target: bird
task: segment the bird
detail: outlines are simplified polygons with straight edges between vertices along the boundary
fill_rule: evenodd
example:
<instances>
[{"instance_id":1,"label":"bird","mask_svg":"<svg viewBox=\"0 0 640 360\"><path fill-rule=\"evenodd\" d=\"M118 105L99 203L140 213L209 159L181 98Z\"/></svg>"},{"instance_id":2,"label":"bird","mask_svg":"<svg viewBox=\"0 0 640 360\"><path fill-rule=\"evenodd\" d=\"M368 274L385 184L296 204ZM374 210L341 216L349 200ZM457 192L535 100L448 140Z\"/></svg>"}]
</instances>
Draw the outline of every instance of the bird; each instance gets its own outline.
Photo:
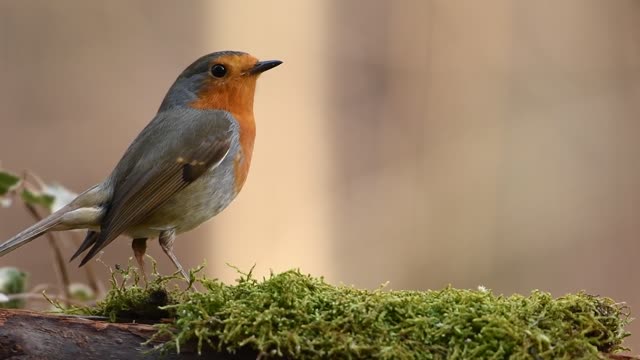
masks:
<instances>
[{"instance_id":1,"label":"bird","mask_svg":"<svg viewBox=\"0 0 640 360\"><path fill-rule=\"evenodd\" d=\"M280 60L261 61L246 52L236 51L218 51L199 57L179 75L166 94L156 114L134 139L108 177L103 181L89 188L65 206L6 241L0 245L0 257L26 244L47 232L80 229L88 230L84 240L72 256L71 261L86 252L79 265L83 266L119 236L123 234L131 238L134 256L144 276L144 258L148 239L157 237L161 248L181 274L188 280L189 276L172 251L177 235L195 228L224 210L236 197L245 183L251 162L256 131L253 107L256 82L260 74L281 64Z\"/></svg>"}]
</instances>

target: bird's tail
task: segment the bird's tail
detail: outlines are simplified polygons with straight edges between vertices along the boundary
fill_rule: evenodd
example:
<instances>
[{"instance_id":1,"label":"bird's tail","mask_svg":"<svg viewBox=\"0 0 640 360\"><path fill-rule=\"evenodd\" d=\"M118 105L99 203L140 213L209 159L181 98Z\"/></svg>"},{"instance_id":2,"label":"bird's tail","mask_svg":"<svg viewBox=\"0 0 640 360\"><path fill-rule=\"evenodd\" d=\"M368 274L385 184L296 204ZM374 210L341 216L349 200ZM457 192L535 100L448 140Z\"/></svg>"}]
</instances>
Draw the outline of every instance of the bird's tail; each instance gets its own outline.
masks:
<instances>
[{"instance_id":1,"label":"bird's tail","mask_svg":"<svg viewBox=\"0 0 640 360\"><path fill-rule=\"evenodd\" d=\"M0 257L16 249L21 246L26 244L62 223L63 216L70 210L68 207L64 207L26 229L0 245Z\"/></svg>"}]
</instances>

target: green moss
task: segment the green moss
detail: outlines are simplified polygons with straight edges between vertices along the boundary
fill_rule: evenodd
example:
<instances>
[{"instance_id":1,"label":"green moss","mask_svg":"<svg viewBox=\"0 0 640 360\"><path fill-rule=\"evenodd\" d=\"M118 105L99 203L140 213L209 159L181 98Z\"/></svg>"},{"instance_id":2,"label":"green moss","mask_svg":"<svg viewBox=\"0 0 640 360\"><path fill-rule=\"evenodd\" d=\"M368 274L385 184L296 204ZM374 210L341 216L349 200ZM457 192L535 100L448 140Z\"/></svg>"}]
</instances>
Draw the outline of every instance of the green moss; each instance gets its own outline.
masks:
<instances>
[{"instance_id":1,"label":"green moss","mask_svg":"<svg viewBox=\"0 0 640 360\"><path fill-rule=\"evenodd\" d=\"M448 288L437 291L388 291L381 289L370 291L327 284L324 280L292 270L259 281L244 273L235 285L226 285L216 280L202 278L197 281L206 291L164 290L171 277L158 277L146 287L126 286L114 280L114 286L107 298L94 309L86 310L93 314L128 318L136 314L175 317L175 323L159 325L159 336L169 335L172 340L166 343L165 348L174 347L179 351L181 345L191 342L232 353L249 347L265 356L297 358L466 359L560 359L597 358L602 353L622 350L621 343L628 334L623 328L629 321L625 307L609 299L580 293L554 299L547 293L535 291L528 296L517 295L506 297L482 290L473 291ZM163 292L166 305L158 314L153 300L159 292Z\"/></svg>"}]
</instances>

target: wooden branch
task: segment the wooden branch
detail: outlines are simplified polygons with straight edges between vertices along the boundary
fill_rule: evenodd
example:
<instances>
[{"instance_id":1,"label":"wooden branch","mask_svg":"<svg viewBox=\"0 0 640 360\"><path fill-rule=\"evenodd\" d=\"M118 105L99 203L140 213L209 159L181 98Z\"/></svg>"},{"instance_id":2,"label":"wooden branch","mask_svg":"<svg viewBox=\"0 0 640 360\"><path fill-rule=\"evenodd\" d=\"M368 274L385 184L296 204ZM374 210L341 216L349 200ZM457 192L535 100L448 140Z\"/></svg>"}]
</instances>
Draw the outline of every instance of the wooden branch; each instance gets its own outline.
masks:
<instances>
[{"instance_id":1,"label":"wooden branch","mask_svg":"<svg viewBox=\"0 0 640 360\"><path fill-rule=\"evenodd\" d=\"M129 323L111 323L73 316L45 314L26 310L18 310L0 309L0 360L5 359L17 360L38 359L64 360L73 359L180 359L216 359L232 360L255 359L261 357L254 351L248 350L235 354L221 353L208 349L203 349L202 356L197 355L196 346L183 346L179 355L174 352L163 354L153 350L153 345L157 345L162 339L152 345L141 345L156 332L152 325ZM640 358L624 355L604 355L613 360L631 360Z\"/></svg>"},{"instance_id":2,"label":"wooden branch","mask_svg":"<svg viewBox=\"0 0 640 360\"><path fill-rule=\"evenodd\" d=\"M151 325L130 323L111 323L70 316L46 314L31 311L0 309L0 359L22 360L35 359L67 360L72 359L153 359L158 358L170 360L175 359L257 359L258 353L248 351L233 355L216 352L210 349L203 349L202 356L198 356L195 346L181 347L181 354L172 353L162 354L153 350L153 345L142 346L156 331Z\"/></svg>"}]
</instances>

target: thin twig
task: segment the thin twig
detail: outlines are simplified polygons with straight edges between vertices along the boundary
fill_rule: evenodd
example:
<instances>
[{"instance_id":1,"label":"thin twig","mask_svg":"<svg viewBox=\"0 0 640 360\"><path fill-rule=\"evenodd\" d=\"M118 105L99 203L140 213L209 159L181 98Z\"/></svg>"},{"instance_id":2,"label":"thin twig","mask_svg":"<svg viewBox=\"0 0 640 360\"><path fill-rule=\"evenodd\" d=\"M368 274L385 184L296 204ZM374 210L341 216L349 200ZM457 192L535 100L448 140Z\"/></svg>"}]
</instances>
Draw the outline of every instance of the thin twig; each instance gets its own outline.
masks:
<instances>
[{"instance_id":1,"label":"thin twig","mask_svg":"<svg viewBox=\"0 0 640 360\"><path fill-rule=\"evenodd\" d=\"M84 266L87 278L88 285L95 293L97 298L99 298L107 292L102 282L98 281L94 271L92 263L88 261ZM76 247L80 247L81 240L75 232L69 232Z\"/></svg>"},{"instance_id":2,"label":"thin twig","mask_svg":"<svg viewBox=\"0 0 640 360\"><path fill-rule=\"evenodd\" d=\"M49 301L40 293L27 292L29 293L6 294L9 301L16 300L34 300ZM80 307L85 307L90 305L87 303L70 299L65 299L61 297L57 296L51 296L47 295L50 300L62 301L68 306L72 305Z\"/></svg>"},{"instance_id":3,"label":"thin twig","mask_svg":"<svg viewBox=\"0 0 640 360\"><path fill-rule=\"evenodd\" d=\"M28 292L31 293L40 293L49 289L49 284L43 283L41 284L36 285Z\"/></svg>"},{"instance_id":4,"label":"thin twig","mask_svg":"<svg viewBox=\"0 0 640 360\"><path fill-rule=\"evenodd\" d=\"M85 264L85 270L89 287L91 288L98 297L106 293L106 290L103 284L97 280L97 278L91 264ZM36 174L29 171L25 169L23 180L26 184L33 186L33 184L29 183L28 178L33 179L35 183L37 183L40 189L44 189L47 185ZM81 240L76 237L74 232L71 232L71 237L74 242L76 242L76 246L80 245ZM66 264L64 268L66 272Z\"/></svg>"},{"instance_id":5,"label":"thin twig","mask_svg":"<svg viewBox=\"0 0 640 360\"><path fill-rule=\"evenodd\" d=\"M45 235L47 236L49 244L53 252L56 265L58 265L54 267L58 270L57 272L64 296L63 300L68 307L70 298L70 291L69 287L70 283L69 276L67 271L65 262L61 251L57 244L56 236L51 232L46 232ZM37 221L43 220L42 218L35 208L30 204L24 203L27 209L36 220Z\"/></svg>"},{"instance_id":6,"label":"thin twig","mask_svg":"<svg viewBox=\"0 0 640 360\"><path fill-rule=\"evenodd\" d=\"M32 172L28 170L25 170L24 173L23 181L27 182L27 176L33 179L37 184L40 189L44 189L46 185L42 179L38 176Z\"/></svg>"}]
</instances>

